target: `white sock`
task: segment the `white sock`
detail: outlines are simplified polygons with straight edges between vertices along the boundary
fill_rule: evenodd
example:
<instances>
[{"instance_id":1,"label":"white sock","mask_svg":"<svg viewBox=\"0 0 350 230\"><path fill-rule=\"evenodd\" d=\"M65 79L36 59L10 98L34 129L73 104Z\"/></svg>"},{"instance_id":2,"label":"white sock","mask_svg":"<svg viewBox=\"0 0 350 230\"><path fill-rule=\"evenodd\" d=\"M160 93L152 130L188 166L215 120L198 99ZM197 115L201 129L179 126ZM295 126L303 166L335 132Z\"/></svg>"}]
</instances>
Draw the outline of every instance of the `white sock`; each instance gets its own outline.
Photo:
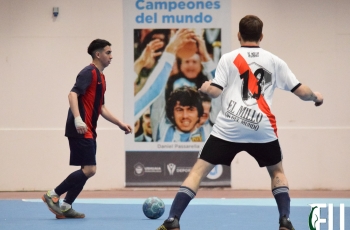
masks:
<instances>
[{"instance_id":1,"label":"white sock","mask_svg":"<svg viewBox=\"0 0 350 230\"><path fill-rule=\"evenodd\" d=\"M66 211L70 209L71 207L71 205L65 202L63 202L61 206L61 210Z\"/></svg>"}]
</instances>

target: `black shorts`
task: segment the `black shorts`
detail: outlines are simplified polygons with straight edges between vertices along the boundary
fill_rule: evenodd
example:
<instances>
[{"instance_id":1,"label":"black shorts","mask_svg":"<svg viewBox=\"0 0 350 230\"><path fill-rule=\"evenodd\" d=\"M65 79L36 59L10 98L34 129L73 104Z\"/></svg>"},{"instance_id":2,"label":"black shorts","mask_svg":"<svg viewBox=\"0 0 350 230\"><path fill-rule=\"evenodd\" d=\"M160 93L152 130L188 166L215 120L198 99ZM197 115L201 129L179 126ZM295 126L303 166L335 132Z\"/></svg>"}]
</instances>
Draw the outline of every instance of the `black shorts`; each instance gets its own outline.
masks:
<instances>
[{"instance_id":1,"label":"black shorts","mask_svg":"<svg viewBox=\"0 0 350 230\"><path fill-rule=\"evenodd\" d=\"M96 165L96 148L97 150L96 140L94 139L78 138L74 138L68 137L70 149L70 165L80 166L89 165Z\"/></svg>"},{"instance_id":2,"label":"black shorts","mask_svg":"<svg viewBox=\"0 0 350 230\"><path fill-rule=\"evenodd\" d=\"M210 135L205 144L203 148L199 154L199 158L204 160L210 163L215 165L220 164L229 166L236 155L241 151L245 151L253 157L258 163L260 167L270 166L279 163L283 158L281 150L278 139L274 141L266 143L239 143L226 141L216 137L212 135Z\"/></svg>"}]
</instances>

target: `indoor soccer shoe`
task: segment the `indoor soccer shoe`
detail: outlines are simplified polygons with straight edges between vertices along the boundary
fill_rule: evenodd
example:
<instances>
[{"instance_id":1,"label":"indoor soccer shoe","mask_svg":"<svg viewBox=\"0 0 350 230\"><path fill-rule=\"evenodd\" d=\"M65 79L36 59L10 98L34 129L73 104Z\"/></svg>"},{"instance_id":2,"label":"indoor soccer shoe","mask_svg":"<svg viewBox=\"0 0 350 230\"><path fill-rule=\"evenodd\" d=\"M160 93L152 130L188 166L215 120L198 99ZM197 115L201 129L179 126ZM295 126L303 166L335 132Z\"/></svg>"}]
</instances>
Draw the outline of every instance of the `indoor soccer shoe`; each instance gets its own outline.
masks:
<instances>
[{"instance_id":1,"label":"indoor soccer shoe","mask_svg":"<svg viewBox=\"0 0 350 230\"><path fill-rule=\"evenodd\" d=\"M49 196L47 193L42 196L43 203L44 201L48 207L50 211L56 215L56 219L58 217L63 217L63 215L60 208L59 201L59 196L55 195Z\"/></svg>"},{"instance_id":2,"label":"indoor soccer shoe","mask_svg":"<svg viewBox=\"0 0 350 230\"><path fill-rule=\"evenodd\" d=\"M177 217L173 218L169 218L165 220L163 224L159 227L158 226L157 230L179 230L180 228L179 221Z\"/></svg>"},{"instance_id":3,"label":"indoor soccer shoe","mask_svg":"<svg viewBox=\"0 0 350 230\"><path fill-rule=\"evenodd\" d=\"M285 216L284 216L279 219L279 223L280 225L279 230L295 230L294 227L293 227L291 222L290 219Z\"/></svg>"},{"instance_id":4,"label":"indoor soccer shoe","mask_svg":"<svg viewBox=\"0 0 350 230\"><path fill-rule=\"evenodd\" d=\"M76 211L72 208L71 208L67 210L62 210L62 214L63 214L62 216L58 215L56 215L57 220L58 219L73 218L84 218L85 216L85 214L84 213L80 213Z\"/></svg>"}]
</instances>

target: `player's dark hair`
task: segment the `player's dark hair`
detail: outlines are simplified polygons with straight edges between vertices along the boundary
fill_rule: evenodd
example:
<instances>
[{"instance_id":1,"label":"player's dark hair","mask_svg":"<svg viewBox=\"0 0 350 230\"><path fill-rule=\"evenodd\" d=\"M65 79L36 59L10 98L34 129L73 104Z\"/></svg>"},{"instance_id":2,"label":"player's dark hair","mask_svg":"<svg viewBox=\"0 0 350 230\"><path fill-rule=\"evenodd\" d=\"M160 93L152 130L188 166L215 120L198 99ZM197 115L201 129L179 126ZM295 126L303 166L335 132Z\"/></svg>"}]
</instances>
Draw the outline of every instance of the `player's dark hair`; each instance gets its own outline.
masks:
<instances>
[{"instance_id":1,"label":"player's dark hair","mask_svg":"<svg viewBox=\"0 0 350 230\"><path fill-rule=\"evenodd\" d=\"M171 93L169 99L167 100L166 107L166 114L170 121L175 125L176 125L174 117L174 107L177 105L178 100L181 106L185 106L196 107L198 112L198 120L203 114L204 113L201 98L199 93L196 88L185 86L178 88Z\"/></svg>"},{"instance_id":2,"label":"player's dark hair","mask_svg":"<svg viewBox=\"0 0 350 230\"><path fill-rule=\"evenodd\" d=\"M89 46L87 50L88 54L90 54L92 57L93 59L95 56L95 52L103 49L107 46L111 46L111 43L105 40L101 39L96 39L92 41Z\"/></svg>"},{"instance_id":3,"label":"player's dark hair","mask_svg":"<svg viewBox=\"0 0 350 230\"><path fill-rule=\"evenodd\" d=\"M247 15L240 20L239 25L239 31L243 40L246 41L258 42L260 40L262 33L263 26L263 22L256 16L252 15Z\"/></svg>"},{"instance_id":4,"label":"player's dark hair","mask_svg":"<svg viewBox=\"0 0 350 230\"><path fill-rule=\"evenodd\" d=\"M210 103L212 102L212 98L211 98L206 94L199 91L202 103L203 102L210 102ZM210 117L210 115L208 119L210 125L212 126L215 124L211 121ZM209 109L210 113L212 110L212 106L210 106L210 111ZM204 107L203 109L203 114L204 112Z\"/></svg>"},{"instance_id":5,"label":"player's dark hair","mask_svg":"<svg viewBox=\"0 0 350 230\"><path fill-rule=\"evenodd\" d=\"M208 95L199 91L199 92L201 99L202 102L211 102L212 100Z\"/></svg>"},{"instance_id":6,"label":"player's dark hair","mask_svg":"<svg viewBox=\"0 0 350 230\"><path fill-rule=\"evenodd\" d=\"M138 118L139 126L138 130L135 130L134 138L135 136L135 138L142 134L143 132L143 126L142 128L143 119L141 115L139 119Z\"/></svg>"}]
</instances>

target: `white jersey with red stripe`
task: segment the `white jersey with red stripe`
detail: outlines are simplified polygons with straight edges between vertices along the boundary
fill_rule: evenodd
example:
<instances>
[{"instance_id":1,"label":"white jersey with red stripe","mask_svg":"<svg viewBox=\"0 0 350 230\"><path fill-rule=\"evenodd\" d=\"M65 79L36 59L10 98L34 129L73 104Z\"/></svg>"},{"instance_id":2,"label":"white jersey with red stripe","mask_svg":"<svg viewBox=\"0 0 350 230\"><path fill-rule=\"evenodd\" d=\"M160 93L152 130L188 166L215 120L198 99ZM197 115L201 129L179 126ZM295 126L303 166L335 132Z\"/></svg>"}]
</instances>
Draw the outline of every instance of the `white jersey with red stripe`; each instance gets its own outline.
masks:
<instances>
[{"instance_id":1,"label":"white jersey with red stripe","mask_svg":"<svg viewBox=\"0 0 350 230\"><path fill-rule=\"evenodd\" d=\"M217 118L211 134L221 139L233 142L248 143L264 143L273 141L277 139L277 128L275 116L271 112L272 99L275 88L293 92L300 84L285 62L271 53L259 47L241 47L231 52L223 55L220 60L217 67L215 77L212 81L212 85L223 89L222 96L222 106Z\"/></svg>"}]
</instances>

